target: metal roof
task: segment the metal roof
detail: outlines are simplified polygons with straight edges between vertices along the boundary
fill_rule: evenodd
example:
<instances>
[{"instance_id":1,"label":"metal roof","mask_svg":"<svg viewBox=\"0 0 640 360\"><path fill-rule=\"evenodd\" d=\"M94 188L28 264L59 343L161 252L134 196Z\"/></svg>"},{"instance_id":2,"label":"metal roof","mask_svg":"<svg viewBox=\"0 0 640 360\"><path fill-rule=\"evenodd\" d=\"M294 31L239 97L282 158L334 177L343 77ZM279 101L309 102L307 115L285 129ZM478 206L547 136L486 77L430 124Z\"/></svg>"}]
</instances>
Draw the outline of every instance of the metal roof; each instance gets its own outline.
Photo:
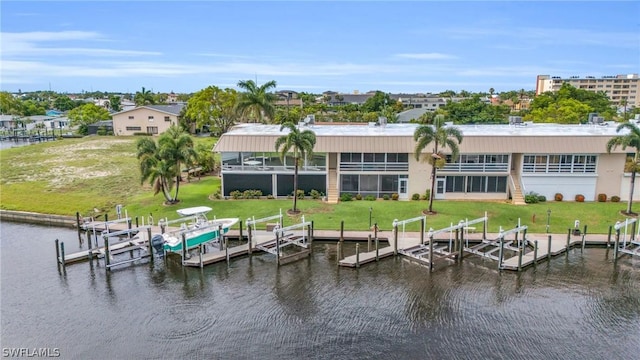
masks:
<instances>
[{"instance_id":1,"label":"metal roof","mask_svg":"<svg viewBox=\"0 0 640 360\"><path fill-rule=\"evenodd\" d=\"M613 136L624 134L616 132L616 124L598 125L571 125L526 123L522 125L454 125L464 135L459 151L468 153L606 153L606 142ZM318 124L301 126L301 128L313 131L316 135L317 140L314 152L384 152L413 153L415 149L413 135L419 124L388 124L384 127L365 124L334 125ZM235 127L220 138L213 150L218 152L237 151L253 152L258 151L273 151L277 137L287 134L287 128L280 132L280 125L242 124ZM618 148L614 152L625 152Z\"/></svg>"}]
</instances>

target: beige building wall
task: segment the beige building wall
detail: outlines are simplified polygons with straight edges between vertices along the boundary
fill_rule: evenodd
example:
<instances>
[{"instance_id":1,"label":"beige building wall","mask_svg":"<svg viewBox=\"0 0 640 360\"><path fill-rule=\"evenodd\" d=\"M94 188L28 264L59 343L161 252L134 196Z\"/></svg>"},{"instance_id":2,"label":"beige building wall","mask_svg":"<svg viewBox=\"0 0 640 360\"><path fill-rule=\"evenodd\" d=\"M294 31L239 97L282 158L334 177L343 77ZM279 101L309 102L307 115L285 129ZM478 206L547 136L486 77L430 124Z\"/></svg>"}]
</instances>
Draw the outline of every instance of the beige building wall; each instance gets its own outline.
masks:
<instances>
[{"instance_id":1,"label":"beige building wall","mask_svg":"<svg viewBox=\"0 0 640 360\"><path fill-rule=\"evenodd\" d=\"M178 124L178 116L167 113L148 108L138 108L133 110L119 113L113 115L113 121L114 135L119 136L133 135L136 133L147 133L155 135L164 133L171 125Z\"/></svg>"},{"instance_id":2,"label":"beige building wall","mask_svg":"<svg viewBox=\"0 0 640 360\"><path fill-rule=\"evenodd\" d=\"M640 77L636 74L627 74L623 75L597 77L591 76L579 77L577 76L566 78L556 76L552 77L548 75L538 75L536 83L536 95L539 95L546 91L550 91L554 92L560 89L563 83L568 83L577 88L594 92L605 91L612 103L619 106L622 99L627 99L628 106L640 107Z\"/></svg>"},{"instance_id":3,"label":"beige building wall","mask_svg":"<svg viewBox=\"0 0 640 360\"><path fill-rule=\"evenodd\" d=\"M416 193L420 194L421 196L425 194L427 189L431 189L431 165L428 164L426 160L417 161L414 154L410 152L409 157L409 178L408 191L409 199L411 199L411 196Z\"/></svg>"},{"instance_id":4,"label":"beige building wall","mask_svg":"<svg viewBox=\"0 0 640 360\"><path fill-rule=\"evenodd\" d=\"M624 166L626 158L626 154L600 154L599 157L597 167L598 180L596 186L596 196L601 193L606 194L608 199L612 196L616 195L624 199L628 198L628 194L620 194L618 193L621 189L622 191L621 182L625 180L621 170L624 169ZM626 189L630 188L627 185Z\"/></svg>"}]
</instances>

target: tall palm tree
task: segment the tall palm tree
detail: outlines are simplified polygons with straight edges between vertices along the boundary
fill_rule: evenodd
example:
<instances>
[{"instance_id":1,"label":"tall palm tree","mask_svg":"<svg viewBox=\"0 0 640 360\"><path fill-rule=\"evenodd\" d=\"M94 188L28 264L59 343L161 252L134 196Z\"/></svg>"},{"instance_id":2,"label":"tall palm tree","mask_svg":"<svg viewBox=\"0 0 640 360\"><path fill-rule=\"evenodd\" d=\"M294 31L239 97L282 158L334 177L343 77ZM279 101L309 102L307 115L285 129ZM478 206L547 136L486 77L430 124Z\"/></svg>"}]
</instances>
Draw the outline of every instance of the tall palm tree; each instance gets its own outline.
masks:
<instances>
[{"instance_id":1,"label":"tall palm tree","mask_svg":"<svg viewBox=\"0 0 640 360\"><path fill-rule=\"evenodd\" d=\"M607 142L606 147L608 153L609 153L620 145L623 150L629 147L635 148L633 162L624 169L631 172L630 189L626 213L628 214L632 214L632 206L635 184L636 173L640 167L638 163L640 160L640 129L636 124L628 122L619 124L615 132L619 132L626 128L629 132L625 135L621 135L613 137Z\"/></svg>"},{"instance_id":2,"label":"tall palm tree","mask_svg":"<svg viewBox=\"0 0 640 360\"><path fill-rule=\"evenodd\" d=\"M437 160L441 159L441 150L447 148L451 151L451 158L456 161L459 151L458 145L462 142L463 137L461 131L454 127L444 125L444 116L438 115L434 120L434 125L421 125L414 131L414 140L416 141L415 156L416 160L420 160L423 151L429 144L433 143L433 149L429 156L428 160L432 167L430 196L428 212L433 214L433 204L436 176Z\"/></svg>"},{"instance_id":3,"label":"tall palm tree","mask_svg":"<svg viewBox=\"0 0 640 360\"><path fill-rule=\"evenodd\" d=\"M314 132L310 130L301 131L293 122L287 122L281 125L280 130L288 129L289 133L285 135L281 136L276 139L275 146L276 151L280 152L280 156L283 161L287 153L293 150L294 156L294 185L293 208L290 213L298 213L297 206L298 176L298 168L300 164L300 160L306 158L312 154L316 141L316 137Z\"/></svg>"},{"instance_id":4,"label":"tall palm tree","mask_svg":"<svg viewBox=\"0 0 640 360\"><path fill-rule=\"evenodd\" d=\"M276 95L267 91L276 88L276 82L272 80L260 86L259 86L252 80L245 81L239 81L237 85L244 91L240 96L238 100L237 107L238 112L249 118L253 118L256 122L258 121L263 122L265 115L269 120L273 119L275 112L275 107Z\"/></svg>"},{"instance_id":5,"label":"tall palm tree","mask_svg":"<svg viewBox=\"0 0 640 360\"><path fill-rule=\"evenodd\" d=\"M173 203L178 203L178 195L181 176L181 168L183 164L190 165L193 163L197 156L197 154L194 148L193 138L180 127L173 124L166 132L161 135L158 141L159 147L159 154L161 159L165 159L174 165L174 173L176 188L175 195L170 202Z\"/></svg>"}]
</instances>

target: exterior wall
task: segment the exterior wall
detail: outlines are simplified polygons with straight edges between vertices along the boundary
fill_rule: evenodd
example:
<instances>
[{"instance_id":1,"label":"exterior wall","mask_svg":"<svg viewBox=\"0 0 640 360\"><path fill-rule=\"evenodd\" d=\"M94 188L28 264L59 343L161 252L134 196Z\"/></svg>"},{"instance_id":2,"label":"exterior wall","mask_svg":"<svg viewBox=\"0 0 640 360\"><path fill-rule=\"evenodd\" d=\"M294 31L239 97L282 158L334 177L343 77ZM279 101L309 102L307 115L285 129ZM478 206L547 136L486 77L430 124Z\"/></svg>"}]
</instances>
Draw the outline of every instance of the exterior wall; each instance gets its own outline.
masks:
<instances>
[{"instance_id":1,"label":"exterior wall","mask_svg":"<svg viewBox=\"0 0 640 360\"><path fill-rule=\"evenodd\" d=\"M421 195L421 196L425 194L427 189L431 189L431 175L432 167L425 161L417 161L414 154L409 154L409 163L408 186L408 194L410 199L413 194L417 193Z\"/></svg>"},{"instance_id":2,"label":"exterior wall","mask_svg":"<svg viewBox=\"0 0 640 360\"><path fill-rule=\"evenodd\" d=\"M530 192L534 192L544 196L551 201L556 193L561 193L565 201L573 201L576 195L580 194L584 195L586 201L594 201L596 198L596 185L598 178L597 174L591 174L564 176L560 174L547 174L543 175L533 174L523 174L521 178L524 186L523 195Z\"/></svg>"},{"instance_id":3,"label":"exterior wall","mask_svg":"<svg viewBox=\"0 0 640 360\"><path fill-rule=\"evenodd\" d=\"M607 196L608 202L611 196L618 195L621 199L621 201L628 201L629 197L630 186L631 174L626 172L622 177L619 186L620 190L620 194L612 194ZM640 174L636 174L636 178L635 182L633 198L634 201L640 201Z\"/></svg>"},{"instance_id":4,"label":"exterior wall","mask_svg":"<svg viewBox=\"0 0 640 360\"><path fill-rule=\"evenodd\" d=\"M481 193L476 192L472 193L445 193L445 199L448 200L507 200L508 198L507 193Z\"/></svg>"},{"instance_id":5,"label":"exterior wall","mask_svg":"<svg viewBox=\"0 0 640 360\"><path fill-rule=\"evenodd\" d=\"M114 134L117 136L122 136L133 135L136 133L149 133L148 128L154 127L157 128L157 133L153 134L161 134L167 130L171 125L178 124L178 116L167 113L147 108L138 108L133 110L119 113L113 115L113 122ZM135 130L131 128L139 128L139 130ZM148 118L153 116L153 119ZM167 116L169 120L166 120Z\"/></svg>"},{"instance_id":6,"label":"exterior wall","mask_svg":"<svg viewBox=\"0 0 640 360\"><path fill-rule=\"evenodd\" d=\"M551 78L547 75L540 75L537 77L536 90L536 96L548 91L557 91L561 87L563 83L568 83L577 88L593 92L606 91L609 98L615 105L619 105L622 98L628 99L628 106L640 106L640 79L637 74L630 74L628 75L623 75L600 77L572 77L568 78L552 77Z\"/></svg>"},{"instance_id":7,"label":"exterior wall","mask_svg":"<svg viewBox=\"0 0 640 360\"><path fill-rule=\"evenodd\" d=\"M606 194L608 199L612 196L616 195L623 199L628 199L629 180L628 177L623 176L621 169L624 169L624 166L626 158L626 154L600 154L598 160L597 168L598 180L596 187L596 196L601 193ZM620 185L626 183L626 186ZM634 193L634 199L636 196Z\"/></svg>"}]
</instances>

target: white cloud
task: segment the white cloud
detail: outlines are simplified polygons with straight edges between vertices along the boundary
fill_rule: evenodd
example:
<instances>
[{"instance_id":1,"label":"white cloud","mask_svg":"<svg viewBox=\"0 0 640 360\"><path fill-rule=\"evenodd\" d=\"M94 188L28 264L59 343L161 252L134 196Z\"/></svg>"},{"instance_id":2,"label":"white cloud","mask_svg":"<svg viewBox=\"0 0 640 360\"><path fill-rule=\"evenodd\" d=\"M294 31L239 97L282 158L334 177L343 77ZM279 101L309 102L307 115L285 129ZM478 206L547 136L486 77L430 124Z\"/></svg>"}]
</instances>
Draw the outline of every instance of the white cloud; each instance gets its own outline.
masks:
<instances>
[{"instance_id":1,"label":"white cloud","mask_svg":"<svg viewBox=\"0 0 640 360\"><path fill-rule=\"evenodd\" d=\"M411 59L430 60L455 59L458 57L453 55L440 53L401 53L395 55L395 57Z\"/></svg>"}]
</instances>

